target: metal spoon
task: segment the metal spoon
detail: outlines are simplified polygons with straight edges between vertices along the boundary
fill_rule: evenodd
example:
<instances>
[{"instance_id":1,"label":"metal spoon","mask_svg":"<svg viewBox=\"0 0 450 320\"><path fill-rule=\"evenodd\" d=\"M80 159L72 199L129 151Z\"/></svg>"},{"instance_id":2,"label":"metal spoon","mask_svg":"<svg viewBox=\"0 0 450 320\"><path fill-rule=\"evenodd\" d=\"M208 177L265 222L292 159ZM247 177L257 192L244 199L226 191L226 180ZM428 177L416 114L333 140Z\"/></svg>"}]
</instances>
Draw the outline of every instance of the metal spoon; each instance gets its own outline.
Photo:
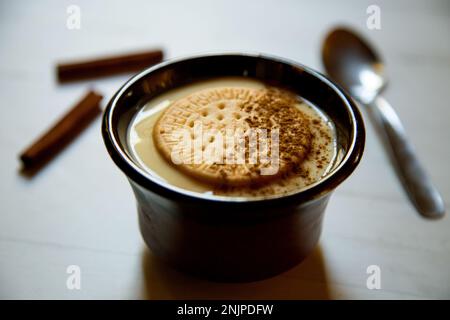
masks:
<instances>
[{"instance_id":1,"label":"metal spoon","mask_svg":"<svg viewBox=\"0 0 450 320\"><path fill-rule=\"evenodd\" d=\"M389 103L379 95L387 84L383 63L374 50L359 36L347 29L339 28L329 33L324 42L322 50L322 57L325 68L329 75L349 92L351 96L370 109L374 123L381 131L385 144L398 175L410 199L420 214L427 218L439 218L445 215L445 208L442 198L416 157L415 152L396 113Z\"/></svg>"}]
</instances>

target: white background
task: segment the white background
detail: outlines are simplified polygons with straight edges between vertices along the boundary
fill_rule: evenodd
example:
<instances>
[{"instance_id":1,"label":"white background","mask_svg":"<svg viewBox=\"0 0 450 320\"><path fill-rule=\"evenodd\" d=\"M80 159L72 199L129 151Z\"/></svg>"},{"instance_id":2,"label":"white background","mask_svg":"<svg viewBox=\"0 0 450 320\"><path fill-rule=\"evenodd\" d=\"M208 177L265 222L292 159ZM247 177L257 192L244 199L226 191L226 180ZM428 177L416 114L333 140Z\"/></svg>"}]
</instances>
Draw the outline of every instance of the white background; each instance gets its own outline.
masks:
<instances>
[{"instance_id":1,"label":"white background","mask_svg":"<svg viewBox=\"0 0 450 320\"><path fill-rule=\"evenodd\" d=\"M448 205L450 198L450 142L450 1L194 1L73 1L0 1L0 151L0 298L292 298L450 298L450 220L427 221L418 216L404 194L368 120L366 150L360 167L334 194L327 210L323 233L317 251L301 265L275 278L248 284L218 284L199 280L177 273L158 261L146 248L139 234L133 196L124 175L114 166L103 145L100 132L100 118L35 178L29 181L18 174L19 164L17 156L32 140L57 119L92 86L105 95L103 105L130 75L60 86L55 80L55 64L59 61L163 46L167 58L206 51L235 50L259 51L293 59L322 71L319 48L327 30L338 24L353 26L376 44L387 63L390 82L386 97L397 110L419 155ZM382 30L372 32L366 28L366 6L375 3L381 7ZM80 265L82 272L81 291L66 289L66 267L71 264ZM379 265L382 273L381 290L367 290L366 285L366 267L372 264ZM71 3L81 7L81 30L67 30L66 25L66 9Z\"/></svg>"}]
</instances>

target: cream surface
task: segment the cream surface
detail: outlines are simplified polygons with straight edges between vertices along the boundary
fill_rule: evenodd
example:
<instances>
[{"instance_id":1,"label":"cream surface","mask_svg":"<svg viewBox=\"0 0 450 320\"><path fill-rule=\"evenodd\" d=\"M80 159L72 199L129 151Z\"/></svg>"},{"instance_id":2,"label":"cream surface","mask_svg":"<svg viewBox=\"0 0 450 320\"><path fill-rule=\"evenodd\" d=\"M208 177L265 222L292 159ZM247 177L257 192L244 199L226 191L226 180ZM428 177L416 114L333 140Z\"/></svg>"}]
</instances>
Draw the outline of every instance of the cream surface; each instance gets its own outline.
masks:
<instances>
[{"instance_id":1,"label":"cream surface","mask_svg":"<svg viewBox=\"0 0 450 320\"><path fill-rule=\"evenodd\" d=\"M221 189L198 181L191 177L184 174L174 165L170 163L160 154L155 145L152 132L155 124L162 112L174 101L192 93L206 88L227 87L264 88L265 84L261 82L245 78L219 78L184 86L170 91L151 100L139 111L130 124L128 131L128 141L131 152L136 162L153 176L170 184L190 191L220 195L249 197L291 193L299 190L317 181L328 173L332 169L336 156L336 147L334 126L330 120L317 108L299 99L299 103L295 106L309 117L315 125L311 125L310 129L313 134L312 148L308 157L302 162L298 171L303 174L292 174L259 187L245 187Z\"/></svg>"}]
</instances>

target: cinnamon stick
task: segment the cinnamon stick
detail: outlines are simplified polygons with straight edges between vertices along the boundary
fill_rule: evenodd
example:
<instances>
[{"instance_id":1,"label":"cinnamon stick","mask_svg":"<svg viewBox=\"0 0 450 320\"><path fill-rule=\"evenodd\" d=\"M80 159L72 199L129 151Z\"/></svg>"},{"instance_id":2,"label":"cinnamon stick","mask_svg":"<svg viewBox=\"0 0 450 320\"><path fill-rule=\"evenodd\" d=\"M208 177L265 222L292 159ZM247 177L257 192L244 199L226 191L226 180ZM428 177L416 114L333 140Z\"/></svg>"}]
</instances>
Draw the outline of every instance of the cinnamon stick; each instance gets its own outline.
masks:
<instances>
[{"instance_id":1,"label":"cinnamon stick","mask_svg":"<svg viewBox=\"0 0 450 320\"><path fill-rule=\"evenodd\" d=\"M20 159L23 165L22 172L28 175L32 175L48 162L71 142L101 113L100 104L102 96L94 91L89 91L76 105L30 146L24 152L20 154Z\"/></svg>"},{"instance_id":2,"label":"cinnamon stick","mask_svg":"<svg viewBox=\"0 0 450 320\"><path fill-rule=\"evenodd\" d=\"M138 53L121 55L77 62L62 63L57 65L57 76L60 83L85 79L94 78L129 72L134 72L138 71L162 61L163 57L163 53L160 49Z\"/></svg>"}]
</instances>

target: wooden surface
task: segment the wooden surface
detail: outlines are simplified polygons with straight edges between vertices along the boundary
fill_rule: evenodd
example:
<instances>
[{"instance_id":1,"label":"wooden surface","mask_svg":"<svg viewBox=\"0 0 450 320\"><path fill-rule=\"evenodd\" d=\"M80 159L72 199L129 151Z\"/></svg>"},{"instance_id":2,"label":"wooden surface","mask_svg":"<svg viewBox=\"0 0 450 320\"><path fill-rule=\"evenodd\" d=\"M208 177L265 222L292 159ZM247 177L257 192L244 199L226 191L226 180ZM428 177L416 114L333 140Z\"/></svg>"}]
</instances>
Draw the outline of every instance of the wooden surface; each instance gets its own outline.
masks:
<instances>
[{"instance_id":1,"label":"wooden surface","mask_svg":"<svg viewBox=\"0 0 450 320\"><path fill-rule=\"evenodd\" d=\"M17 155L39 134L59 117L91 86L102 92L107 100L129 76L117 76L109 79L63 85L57 85L54 67L58 61L163 46L168 57L208 51L231 50L259 51L290 58L320 70L320 43L329 28L337 24L345 24L357 28L378 46L387 63L390 82L386 97L397 110L421 158L448 205L450 198L450 109L448 96L450 85L450 1L376 1L381 9L381 30L367 30L367 1L293 1L157 1L74 1L1 1L0 6L0 76L1 108L0 142L2 158L0 175L0 298L59 298L68 299L91 298L276 298L386 299L397 298L450 298L450 219L427 221L418 216L407 200L368 120L366 150L360 167L334 194L328 207L322 237L315 253L299 266L275 278L248 284L220 284L201 281L175 272L157 260L146 248L139 234L133 196L125 178L110 159L101 140L99 119L72 145L31 181L20 176ZM81 30L66 29L66 7L75 3L81 7ZM381 290L369 290L366 286L366 267L377 264L381 269ZM81 269L81 290L68 290L66 267L77 264Z\"/></svg>"}]
</instances>

